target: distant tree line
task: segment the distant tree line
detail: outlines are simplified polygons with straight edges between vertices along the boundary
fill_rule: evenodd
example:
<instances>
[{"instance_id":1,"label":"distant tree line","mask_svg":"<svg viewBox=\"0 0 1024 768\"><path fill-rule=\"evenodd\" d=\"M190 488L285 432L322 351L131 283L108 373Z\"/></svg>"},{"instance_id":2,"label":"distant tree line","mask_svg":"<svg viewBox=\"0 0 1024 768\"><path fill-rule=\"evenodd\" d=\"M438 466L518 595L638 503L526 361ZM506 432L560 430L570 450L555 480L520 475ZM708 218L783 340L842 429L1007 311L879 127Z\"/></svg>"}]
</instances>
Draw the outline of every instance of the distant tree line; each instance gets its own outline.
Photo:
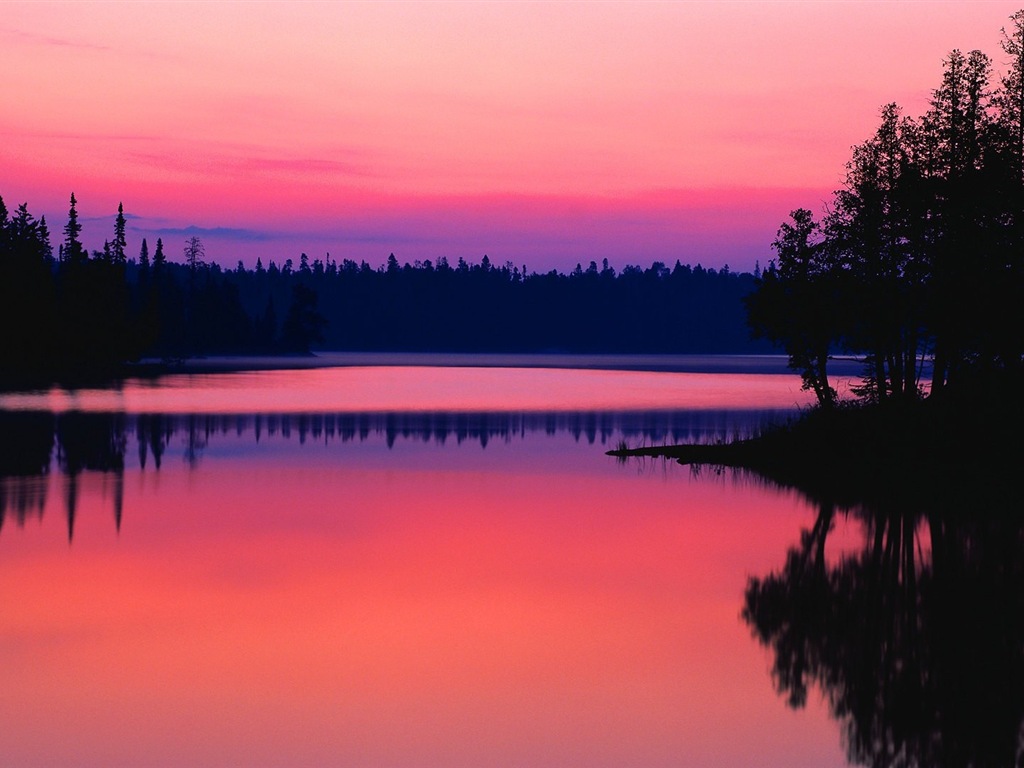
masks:
<instances>
[{"instance_id":1,"label":"distant tree line","mask_svg":"<svg viewBox=\"0 0 1024 768\"><path fill-rule=\"evenodd\" d=\"M76 199L72 193L64 237L54 254L45 217L36 220L23 202L12 217L0 198L0 377L9 381L100 375L116 372L123 363L149 356L172 358L219 352L303 352L318 338L323 319L308 309L316 300L299 283L293 285L284 321L267 328L255 324L244 312L236 283L216 265L206 263L201 239L191 237L183 250L183 263L170 262L159 238L151 256L147 240L142 241L137 260L126 255L126 219L121 205L114 220L112 239L90 254L81 242Z\"/></svg>"},{"instance_id":2,"label":"distant tree line","mask_svg":"<svg viewBox=\"0 0 1024 768\"><path fill-rule=\"evenodd\" d=\"M920 118L905 117L895 103L884 106L876 134L853 149L843 184L819 220L807 209L794 210L773 244L776 255L747 304L753 331L784 346L794 367L826 407L836 400L825 369L829 355L838 349L862 355L867 366L860 394L873 401L917 399L927 388L934 394L1020 386L1024 354L1024 11L1019 11L1003 31L1002 49L1008 60L1007 72L995 77L990 58L980 51L953 51L945 58L941 84L933 92L930 109Z\"/></svg>"},{"instance_id":3,"label":"distant tree line","mask_svg":"<svg viewBox=\"0 0 1024 768\"><path fill-rule=\"evenodd\" d=\"M606 261L569 272L527 273L526 266L494 266L485 255L479 264L439 260L400 264L394 254L378 269L360 261L307 258L246 268L240 260L234 270L207 261L201 239L189 237L175 262L159 238L152 251L144 239L136 256L128 257L124 208L119 205L109 242L90 253L81 242L76 199L72 193L62 239L55 254L45 217L36 220L23 203L12 216L0 198L0 373L5 379L58 377L112 372L125 362L146 358L174 359L207 354L303 353L313 346L343 350L501 352L640 352L663 353L769 351L768 342L751 342L745 323L742 299L755 288L755 275L657 262L647 269L629 265L617 273Z\"/></svg>"},{"instance_id":4,"label":"distant tree line","mask_svg":"<svg viewBox=\"0 0 1024 768\"><path fill-rule=\"evenodd\" d=\"M301 259L296 268L289 259L282 266L257 264L255 270L238 269L233 277L248 310L256 317L270 317L287 300L289 284L296 281L314 291L327 324L323 344L330 348L350 350L497 352L731 352L769 349L771 345L752 343L745 322L742 298L754 288L754 276L676 263L671 269L659 261L645 269L629 265L618 273L604 261L600 267L593 261L584 269L580 264L571 272L528 273L525 266L493 265L486 255L475 265L460 259L453 265L444 258L401 264L393 254L376 270L365 262Z\"/></svg>"}]
</instances>

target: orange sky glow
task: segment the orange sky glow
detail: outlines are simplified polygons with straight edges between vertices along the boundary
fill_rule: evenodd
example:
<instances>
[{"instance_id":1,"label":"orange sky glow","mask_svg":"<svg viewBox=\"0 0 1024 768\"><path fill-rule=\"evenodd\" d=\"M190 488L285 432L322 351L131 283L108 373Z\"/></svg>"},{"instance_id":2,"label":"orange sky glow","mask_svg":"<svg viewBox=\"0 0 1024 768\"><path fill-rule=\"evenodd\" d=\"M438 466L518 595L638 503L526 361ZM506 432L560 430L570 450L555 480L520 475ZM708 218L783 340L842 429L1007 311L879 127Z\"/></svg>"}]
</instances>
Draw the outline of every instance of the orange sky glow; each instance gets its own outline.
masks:
<instances>
[{"instance_id":1,"label":"orange sky glow","mask_svg":"<svg viewBox=\"0 0 1024 768\"><path fill-rule=\"evenodd\" d=\"M681 261L744 270L767 261L776 227L796 205L818 209L840 182L850 147L871 135L881 104L897 100L911 115L923 112L949 50L981 48L1001 67L1000 30L1019 3L991 2L218 3L7 3L0 19L0 67L7 77L0 113L0 193L10 210L25 200L36 217L45 213L57 243L71 190L77 195L87 247L102 248L120 200L129 216L130 253L162 236L173 261L191 233L205 239L208 257L225 265L329 254L379 264L393 251L402 261L488 257L542 271L607 258L613 264Z\"/></svg>"}]
</instances>

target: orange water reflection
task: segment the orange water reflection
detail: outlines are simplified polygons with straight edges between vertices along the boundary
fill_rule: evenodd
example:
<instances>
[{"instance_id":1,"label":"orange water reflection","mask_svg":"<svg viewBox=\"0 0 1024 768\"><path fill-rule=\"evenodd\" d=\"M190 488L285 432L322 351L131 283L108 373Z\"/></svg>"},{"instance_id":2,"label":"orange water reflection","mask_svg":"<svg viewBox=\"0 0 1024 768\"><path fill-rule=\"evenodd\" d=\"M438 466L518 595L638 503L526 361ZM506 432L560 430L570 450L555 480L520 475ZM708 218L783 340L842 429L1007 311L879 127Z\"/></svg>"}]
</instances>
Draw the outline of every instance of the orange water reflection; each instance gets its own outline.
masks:
<instances>
[{"instance_id":1,"label":"orange water reflection","mask_svg":"<svg viewBox=\"0 0 1024 768\"><path fill-rule=\"evenodd\" d=\"M290 413L316 411L374 412L379 411L559 411L734 408L789 409L810 403L809 394L800 390L799 379L791 374L724 375L708 373L544 369L540 368L489 368L382 366L378 367L349 367L166 376L157 380L129 380L117 389L52 390L28 393L0 394L0 410L109 411L132 413Z\"/></svg>"},{"instance_id":2,"label":"orange water reflection","mask_svg":"<svg viewBox=\"0 0 1024 768\"><path fill-rule=\"evenodd\" d=\"M837 734L820 707L794 714L779 701L766 675L769 660L738 618L746 576L769 570L814 514L796 497L718 478L695 478L674 464L619 465L564 433L532 433L513 443L429 445L400 441L389 451L380 437L361 443L308 443L266 438L255 448L250 434L219 442L198 467L166 457L159 472L129 463L123 474L124 521L119 533L112 522L112 475L87 471L81 473L76 538L68 546L60 509L65 476L52 475L42 516L0 533L0 645L3 649L0 756L11 765L303 765L400 766L842 765Z\"/></svg>"}]
</instances>

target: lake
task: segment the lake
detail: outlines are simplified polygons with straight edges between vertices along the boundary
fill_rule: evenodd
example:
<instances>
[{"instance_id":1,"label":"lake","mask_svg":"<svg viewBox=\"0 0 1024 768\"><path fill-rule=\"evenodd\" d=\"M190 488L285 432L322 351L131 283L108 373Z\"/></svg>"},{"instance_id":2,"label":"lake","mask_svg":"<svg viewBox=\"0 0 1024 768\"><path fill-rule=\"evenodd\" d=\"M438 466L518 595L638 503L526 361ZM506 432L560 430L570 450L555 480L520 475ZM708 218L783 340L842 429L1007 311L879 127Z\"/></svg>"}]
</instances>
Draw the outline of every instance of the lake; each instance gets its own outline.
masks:
<instances>
[{"instance_id":1,"label":"lake","mask_svg":"<svg viewBox=\"0 0 1024 768\"><path fill-rule=\"evenodd\" d=\"M0 394L0 601L4 607L0 631L0 764L25 766L335 765L356 766L846 766L843 738L820 691L811 691L804 708L791 709L772 683L773 651L757 640L743 614L749 581L779 570L822 511L803 496L733 472L699 471L662 461L616 461L604 453L615 446L725 440L752 434L809 402L796 377L773 364L651 371L578 367L485 367L395 364L392 358L339 367L172 375L103 389ZM836 562L863 537L861 522L844 516L830 522L829 561Z\"/></svg>"}]
</instances>

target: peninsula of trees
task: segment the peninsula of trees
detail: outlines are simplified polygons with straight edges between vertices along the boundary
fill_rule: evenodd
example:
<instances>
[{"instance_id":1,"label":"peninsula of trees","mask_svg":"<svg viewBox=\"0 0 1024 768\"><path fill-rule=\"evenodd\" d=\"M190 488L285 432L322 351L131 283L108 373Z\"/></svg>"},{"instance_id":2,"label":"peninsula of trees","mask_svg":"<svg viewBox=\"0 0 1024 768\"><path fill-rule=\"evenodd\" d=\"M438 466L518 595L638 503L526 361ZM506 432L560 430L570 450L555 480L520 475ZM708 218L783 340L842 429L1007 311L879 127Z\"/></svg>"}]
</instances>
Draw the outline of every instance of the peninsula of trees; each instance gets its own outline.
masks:
<instances>
[{"instance_id":1,"label":"peninsula of trees","mask_svg":"<svg viewBox=\"0 0 1024 768\"><path fill-rule=\"evenodd\" d=\"M794 210L773 244L777 254L746 301L753 331L784 346L792 367L817 397L819 407L757 437L728 444L627 448L609 452L619 456L663 456L685 463L740 467L775 482L837 501L890 500L899 493L920 505L923 490L1017 476L1022 456L1020 434L1024 427L1024 158L1024 11L1019 11L1003 31L1002 49L1008 58L1007 72L995 77L990 58L979 51L949 53L926 115L916 119L904 116L895 103L884 106L876 135L854 148L843 185L819 220L807 209ZM840 403L827 375L828 360L838 350L861 358L866 363L857 401Z\"/></svg>"},{"instance_id":2,"label":"peninsula of trees","mask_svg":"<svg viewBox=\"0 0 1024 768\"><path fill-rule=\"evenodd\" d=\"M906 117L895 103L884 105L876 134L853 149L843 185L819 220L807 209L794 210L772 244L777 254L748 303L751 325L758 334L784 345L793 367L826 408L837 399L826 372L829 355L838 349L864 357L867 364L861 395L869 401L912 400L953 390L1019 389L1024 358L1024 11L1019 11L1002 33L1007 71L996 76L990 57L980 51L952 51L945 60L941 83L933 92L930 109L920 118Z\"/></svg>"},{"instance_id":3,"label":"peninsula of trees","mask_svg":"<svg viewBox=\"0 0 1024 768\"><path fill-rule=\"evenodd\" d=\"M113 216L112 238L91 254L81 242L76 199L72 193L62 239L54 252L46 217L36 220L24 203L11 215L0 199L0 376L8 381L57 379L117 373L126 362L147 358L170 360L209 354L271 354L307 352L313 344L328 349L359 351L541 352L635 352L658 353L771 351L768 341L750 341L742 300L755 288L756 275L657 262L646 269L630 265L617 273L606 261L569 272L528 273L525 266L493 266L486 255L478 264L440 260L401 264L393 254L379 269L349 260L312 259L301 253L299 260L227 269L206 260L202 241L195 236L174 247L177 262L162 239L138 244L137 256L129 256L123 207Z\"/></svg>"}]
</instances>

